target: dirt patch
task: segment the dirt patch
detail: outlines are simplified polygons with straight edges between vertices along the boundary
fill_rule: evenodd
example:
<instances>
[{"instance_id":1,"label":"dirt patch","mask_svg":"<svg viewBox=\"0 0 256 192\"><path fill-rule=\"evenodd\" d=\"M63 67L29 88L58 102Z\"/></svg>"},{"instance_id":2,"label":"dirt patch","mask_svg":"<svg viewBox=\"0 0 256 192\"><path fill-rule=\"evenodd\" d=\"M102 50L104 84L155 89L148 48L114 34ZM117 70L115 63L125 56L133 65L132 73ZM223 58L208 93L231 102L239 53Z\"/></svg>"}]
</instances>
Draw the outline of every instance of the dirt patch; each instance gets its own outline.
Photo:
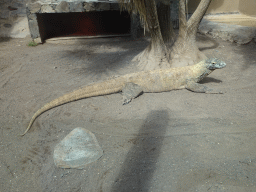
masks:
<instances>
[{"instance_id":1,"label":"dirt patch","mask_svg":"<svg viewBox=\"0 0 256 192\"><path fill-rule=\"evenodd\" d=\"M121 75L137 71L137 64L131 62L134 56L147 47L148 41L141 39L134 41L128 38L110 38L81 40L74 43L70 41L63 41L56 43L48 43L34 47L27 47L28 39L1 39L0 44L0 126L0 191L110 191L169 191L256 191L256 154L255 127L256 103L255 99L256 89L256 44L252 42L242 46L203 36L198 36L198 44L201 50L209 57L216 57L226 62L228 67L214 72L201 83L211 87L223 91L222 95L199 94L183 90L161 93L143 94L128 105L122 106L122 98L120 94L116 94L85 99L55 108L43 114L37 119L29 132L23 137L19 136L26 128L32 115L41 107L48 102L66 93L94 82L104 80L116 75ZM84 127L95 134L104 152L103 157L82 170L56 168L53 161L53 149L68 133L76 127Z\"/></svg>"}]
</instances>

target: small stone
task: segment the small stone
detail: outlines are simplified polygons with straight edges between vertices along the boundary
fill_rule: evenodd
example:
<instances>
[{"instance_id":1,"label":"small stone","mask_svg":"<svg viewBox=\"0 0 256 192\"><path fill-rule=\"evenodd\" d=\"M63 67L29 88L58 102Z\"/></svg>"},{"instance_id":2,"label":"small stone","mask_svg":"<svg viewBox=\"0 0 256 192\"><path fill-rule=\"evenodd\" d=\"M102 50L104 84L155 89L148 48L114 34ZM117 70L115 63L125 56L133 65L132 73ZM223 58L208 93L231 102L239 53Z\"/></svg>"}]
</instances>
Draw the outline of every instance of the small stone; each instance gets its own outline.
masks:
<instances>
[{"instance_id":1,"label":"small stone","mask_svg":"<svg viewBox=\"0 0 256 192\"><path fill-rule=\"evenodd\" d=\"M34 42L38 44L41 43L42 43L42 41L40 37L33 39Z\"/></svg>"},{"instance_id":2,"label":"small stone","mask_svg":"<svg viewBox=\"0 0 256 192\"><path fill-rule=\"evenodd\" d=\"M72 131L58 144L56 146L54 150L54 161L56 166L62 168L75 168L80 169L84 168L90 163L94 162L98 159L103 155L103 152L97 141L97 140L94 134L83 128L79 127L77 128L76 128Z\"/></svg>"}]
</instances>

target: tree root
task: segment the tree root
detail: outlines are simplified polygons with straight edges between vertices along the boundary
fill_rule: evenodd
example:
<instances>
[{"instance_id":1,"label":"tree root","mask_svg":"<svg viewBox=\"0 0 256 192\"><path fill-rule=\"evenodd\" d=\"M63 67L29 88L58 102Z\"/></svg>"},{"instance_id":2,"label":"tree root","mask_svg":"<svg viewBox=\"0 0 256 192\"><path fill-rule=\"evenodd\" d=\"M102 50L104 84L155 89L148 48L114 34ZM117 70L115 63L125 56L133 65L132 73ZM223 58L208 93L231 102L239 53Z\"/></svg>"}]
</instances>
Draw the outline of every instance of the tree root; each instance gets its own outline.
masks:
<instances>
[{"instance_id":1,"label":"tree root","mask_svg":"<svg viewBox=\"0 0 256 192\"><path fill-rule=\"evenodd\" d=\"M166 68L170 68L171 66L166 55L162 49L153 48L151 49L149 45L146 49L136 56L134 58L132 61L138 63L138 68L145 71L150 70L162 69Z\"/></svg>"}]
</instances>

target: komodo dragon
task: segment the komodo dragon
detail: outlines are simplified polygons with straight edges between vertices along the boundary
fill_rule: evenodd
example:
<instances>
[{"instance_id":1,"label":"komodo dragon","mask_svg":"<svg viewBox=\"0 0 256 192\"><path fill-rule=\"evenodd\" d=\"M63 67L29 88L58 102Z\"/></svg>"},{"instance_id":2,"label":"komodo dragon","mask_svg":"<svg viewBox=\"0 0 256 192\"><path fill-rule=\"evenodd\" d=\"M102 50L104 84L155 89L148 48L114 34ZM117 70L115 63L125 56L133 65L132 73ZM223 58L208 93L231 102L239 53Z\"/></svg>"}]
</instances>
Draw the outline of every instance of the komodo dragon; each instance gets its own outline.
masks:
<instances>
[{"instance_id":1,"label":"komodo dragon","mask_svg":"<svg viewBox=\"0 0 256 192\"><path fill-rule=\"evenodd\" d=\"M116 93L120 92L122 91L124 100L123 104L127 104L133 99L140 95L143 92L163 92L185 88L189 90L194 92L205 93L222 93L208 88L201 84L197 83L216 69L220 69L226 66L226 64L218 59L213 58L211 59L207 59L202 61L197 64L190 66L156 70L139 72L126 75L102 82L93 84L80 89L74 91L58 98L45 105L34 114L27 128L22 136L28 132L36 118L43 113L48 110L63 104L85 98Z\"/></svg>"}]
</instances>

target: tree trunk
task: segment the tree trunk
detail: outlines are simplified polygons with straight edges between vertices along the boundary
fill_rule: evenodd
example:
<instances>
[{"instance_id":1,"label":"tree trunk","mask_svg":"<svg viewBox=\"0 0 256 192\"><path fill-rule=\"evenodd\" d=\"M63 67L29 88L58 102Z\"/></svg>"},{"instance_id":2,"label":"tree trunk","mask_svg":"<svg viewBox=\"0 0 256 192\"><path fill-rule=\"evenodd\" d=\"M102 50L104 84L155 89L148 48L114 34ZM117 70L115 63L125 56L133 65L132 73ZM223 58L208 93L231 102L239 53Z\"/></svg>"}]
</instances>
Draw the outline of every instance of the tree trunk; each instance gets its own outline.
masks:
<instances>
[{"instance_id":1,"label":"tree trunk","mask_svg":"<svg viewBox=\"0 0 256 192\"><path fill-rule=\"evenodd\" d=\"M158 18L160 26L161 32L163 39L163 40L165 44L169 44L173 43L173 42L175 38L175 34L173 28L172 21L170 15L171 15L171 11L170 4L164 4L163 2L159 1L157 4L157 10Z\"/></svg>"},{"instance_id":2,"label":"tree trunk","mask_svg":"<svg viewBox=\"0 0 256 192\"><path fill-rule=\"evenodd\" d=\"M149 45L144 51L135 57L133 61L137 60L138 62L139 60L139 68L143 70L151 70L155 69L162 68L170 67L168 60L166 56L167 55L167 51L161 31L160 25L157 12L156 4L155 0L145 0L144 3L145 3L146 13L146 22L151 38L150 44ZM166 35L164 40L168 39ZM166 65L168 66L163 66Z\"/></svg>"},{"instance_id":3,"label":"tree trunk","mask_svg":"<svg viewBox=\"0 0 256 192\"><path fill-rule=\"evenodd\" d=\"M180 22L179 31L179 35L174 45L170 48L169 57L171 58L172 66L173 67L179 67L183 66L192 65L204 59L206 59L206 56L200 51L199 50L196 44L196 38L197 30L201 20L207 9L211 1L212 0L201 0L201 1L196 10L189 20L187 22L186 15L186 4L185 0L180 0L179 7L179 18Z\"/></svg>"},{"instance_id":4,"label":"tree trunk","mask_svg":"<svg viewBox=\"0 0 256 192\"><path fill-rule=\"evenodd\" d=\"M130 0L127 5L127 0L119 0L128 10L133 11L135 10L139 12L141 16L145 21L149 31L151 37L151 41L148 47L141 53L134 58L134 61L138 61L138 65L140 69L145 70L152 70L162 68L178 67L183 66L192 65L207 57L201 52L199 50L196 44L196 37L197 31L199 24L209 5L212 0L201 0L201 1L196 10L189 20L187 22L186 13L186 0L179 0L179 34L176 40L174 40L175 35L173 30L172 23L170 16L170 6L166 4L170 3L169 0ZM156 1L158 5L156 8Z\"/></svg>"}]
</instances>

